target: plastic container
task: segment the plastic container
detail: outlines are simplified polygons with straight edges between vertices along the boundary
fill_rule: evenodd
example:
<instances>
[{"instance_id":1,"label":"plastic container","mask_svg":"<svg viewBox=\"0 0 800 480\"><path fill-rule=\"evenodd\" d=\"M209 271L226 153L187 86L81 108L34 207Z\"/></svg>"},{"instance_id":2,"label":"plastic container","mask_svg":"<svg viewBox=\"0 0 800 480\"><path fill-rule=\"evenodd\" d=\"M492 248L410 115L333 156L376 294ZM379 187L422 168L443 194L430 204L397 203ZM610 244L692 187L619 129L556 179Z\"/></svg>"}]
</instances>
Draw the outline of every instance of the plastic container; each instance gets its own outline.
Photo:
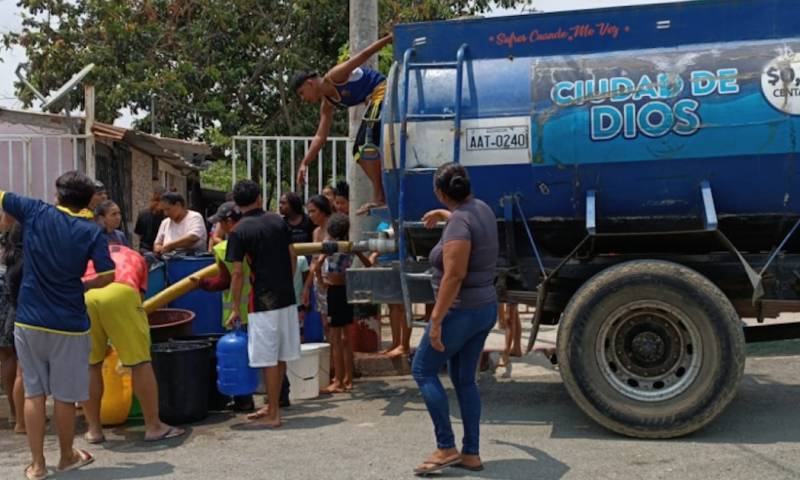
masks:
<instances>
[{"instance_id":1,"label":"plastic container","mask_svg":"<svg viewBox=\"0 0 800 480\"><path fill-rule=\"evenodd\" d=\"M328 385L330 377L330 345L326 343L307 343L301 345L301 359L287 363L287 373L291 386L289 397L292 400L316 398L319 394L320 390Z\"/></svg>"},{"instance_id":2,"label":"plastic container","mask_svg":"<svg viewBox=\"0 0 800 480\"><path fill-rule=\"evenodd\" d=\"M175 337L169 340L170 342L181 343L209 342L212 346L209 358L209 379L208 400L209 410L214 411L219 411L224 410L231 401L230 397L221 393L217 388L217 353L216 349L217 343L223 336L222 334L210 334L206 335L195 335Z\"/></svg>"},{"instance_id":3,"label":"plastic container","mask_svg":"<svg viewBox=\"0 0 800 480\"><path fill-rule=\"evenodd\" d=\"M303 321L303 343L315 343L324 341L324 333L320 314L319 313L316 308L316 295L313 289L310 296L311 300L309 308L305 313Z\"/></svg>"},{"instance_id":4,"label":"plastic container","mask_svg":"<svg viewBox=\"0 0 800 480\"><path fill-rule=\"evenodd\" d=\"M315 343L324 341L324 334L320 314L316 311L309 311L305 313L303 321L303 339L304 343Z\"/></svg>"},{"instance_id":5,"label":"plastic container","mask_svg":"<svg viewBox=\"0 0 800 480\"><path fill-rule=\"evenodd\" d=\"M169 303L169 307L189 310L197 314L192 326L191 334L198 335L215 333L224 334L225 332L222 323L222 292L206 292L199 290L195 290ZM168 260L166 269L168 284L173 284L197 271L215 263L214 256L185 257L177 256Z\"/></svg>"},{"instance_id":6,"label":"plastic container","mask_svg":"<svg viewBox=\"0 0 800 480\"><path fill-rule=\"evenodd\" d=\"M143 414L140 403L137 398L135 393L132 398L132 404L128 416L128 420L140 420L143 418Z\"/></svg>"},{"instance_id":7,"label":"plastic container","mask_svg":"<svg viewBox=\"0 0 800 480\"><path fill-rule=\"evenodd\" d=\"M355 352L372 353L379 351L381 340L381 327L380 318L376 316L370 316L368 317L361 317L355 318L350 332L351 338L351 343Z\"/></svg>"},{"instance_id":8,"label":"plastic container","mask_svg":"<svg viewBox=\"0 0 800 480\"><path fill-rule=\"evenodd\" d=\"M100 418L102 425L109 426L122 424L127 420L133 401L133 395L131 371L119 364L119 358L115 349L109 348L102 366L102 372L104 391L101 399Z\"/></svg>"},{"instance_id":9,"label":"plastic container","mask_svg":"<svg viewBox=\"0 0 800 480\"><path fill-rule=\"evenodd\" d=\"M157 343L152 345L152 360L159 391L159 401L160 417L162 421L171 424L183 424L201 420L208 416L208 385L211 344L206 342L173 343Z\"/></svg>"},{"instance_id":10,"label":"plastic container","mask_svg":"<svg viewBox=\"0 0 800 480\"><path fill-rule=\"evenodd\" d=\"M162 262L158 262L150 266L148 276L147 289L144 296L145 300L150 298L157 293L163 290L167 286L166 271L166 265Z\"/></svg>"},{"instance_id":11,"label":"plastic container","mask_svg":"<svg viewBox=\"0 0 800 480\"><path fill-rule=\"evenodd\" d=\"M259 384L258 369L250 368L247 348L248 340L247 334L242 329L237 329L221 337L216 346L217 366L217 389L225 395L234 396L252 395L257 389Z\"/></svg>"},{"instance_id":12,"label":"plastic container","mask_svg":"<svg viewBox=\"0 0 800 480\"><path fill-rule=\"evenodd\" d=\"M191 311L182 309L164 308L155 311L148 316L151 340L154 343L161 343L168 342L171 338L191 335L192 331L192 323L195 318L195 314Z\"/></svg>"}]
</instances>

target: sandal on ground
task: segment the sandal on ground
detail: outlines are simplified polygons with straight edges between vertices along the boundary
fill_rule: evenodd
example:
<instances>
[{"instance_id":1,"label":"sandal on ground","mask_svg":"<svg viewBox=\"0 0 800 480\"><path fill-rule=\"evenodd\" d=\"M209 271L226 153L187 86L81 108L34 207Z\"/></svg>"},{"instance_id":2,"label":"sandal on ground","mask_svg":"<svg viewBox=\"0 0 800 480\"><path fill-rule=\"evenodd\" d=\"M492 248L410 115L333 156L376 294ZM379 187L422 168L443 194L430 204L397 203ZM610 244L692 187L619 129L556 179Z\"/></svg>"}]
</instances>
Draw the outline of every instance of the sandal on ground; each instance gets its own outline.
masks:
<instances>
[{"instance_id":1,"label":"sandal on ground","mask_svg":"<svg viewBox=\"0 0 800 480\"><path fill-rule=\"evenodd\" d=\"M44 474L38 475L33 474L32 470L33 468L33 464L31 464L26 467L24 474L25 478L29 480L43 480L49 478L49 472L46 470Z\"/></svg>"},{"instance_id":2,"label":"sandal on ground","mask_svg":"<svg viewBox=\"0 0 800 480\"><path fill-rule=\"evenodd\" d=\"M429 474L440 471L446 468L460 464L461 460L461 455L455 455L455 456L442 460L427 459L422 465L414 469L413 473L417 476L425 477Z\"/></svg>"},{"instance_id":3,"label":"sandal on ground","mask_svg":"<svg viewBox=\"0 0 800 480\"><path fill-rule=\"evenodd\" d=\"M267 408L263 408L249 414L244 417L248 420L256 420L260 419L269 415L269 409Z\"/></svg>"},{"instance_id":4,"label":"sandal on ground","mask_svg":"<svg viewBox=\"0 0 800 480\"><path fill-rule=\"evenodd\" d=\"M366 203L357 209L356 214L359 216L368 214L372 209L381 208L385 207L387 205L384 203L372 201Z\"/></svg>"},{"instance_id":5,"label":"sandal on ground","mask_svg":"<svg viewBox=\"0 0 800 480\"><path fill-rule=\"evenodd\" d=\"M454 466L454 467L474 472L479 472L484 470L484 466L485 465L481 464L474 466L467 465L463 463L459 463L455 465Z\"/></svg>"},{"instance_id":6,"label":"sandal on ground","mask_svg":"<svg viewBox=\"0 0 800 480\"><path fill-rule=\"evenodd\" d=\"M88 443L94 445L101 444L105 442L107 438L103 435L99 436L100 437L92 438L87 432L84 436L84 440Z\"/></svg>"},{"instance_id":7,"label":"sandal on ground","mask_svg":"<svg viewBox=\"0 0 800 480\"><path fill-rule=\"evenodd\" d=\"M186 431L182 429L176 427L170 426L165 433L157 437L151 438L145 438L145 442L155 442L164 440L172 438L180 437L186 433Z\"/></svg>"},{"instance_id":8,"label":"sandal on ground","mask_svg":"<svg viewBox=\"0 0 800 480\"><path fill-rule=\"evenodd\" d=\"M475 455L468 455L462 454L462 461L454 467L474 472L479 472L484 470L484 466L479 456ZM479 463L476 465L469 465L463 462L465 458L476 459Z\"/></svg>"},{"instance_id":9,"label":"sandal on ground","mask_svg":"<svg viewBox=\"0 0 800 480\"><path fill-rule=\"evenodd\" d=\"M87 451L80 449L75 449L79 456L79 460L71 465L67 467L62 469L58 469L57 472L61 473L76 470L81 468L92 463L95 459L93 455Z\"/></svg>"}]
</instances>

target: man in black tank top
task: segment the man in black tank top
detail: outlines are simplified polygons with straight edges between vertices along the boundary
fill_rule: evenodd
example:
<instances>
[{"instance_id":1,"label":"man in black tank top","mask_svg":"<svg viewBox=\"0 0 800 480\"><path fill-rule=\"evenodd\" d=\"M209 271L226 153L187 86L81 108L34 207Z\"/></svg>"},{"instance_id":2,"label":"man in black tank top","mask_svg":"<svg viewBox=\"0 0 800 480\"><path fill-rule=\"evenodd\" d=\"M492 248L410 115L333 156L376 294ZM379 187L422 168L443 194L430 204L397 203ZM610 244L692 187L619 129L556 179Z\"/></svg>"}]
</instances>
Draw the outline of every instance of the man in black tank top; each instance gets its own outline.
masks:
<instances>
[{"instance_id":1,"label":"man in black tank top","mask_svg":"<svg viewBox=\"0 0 800 480\"><path fill-rule=\"evenodd\" d=\"M305 184L308 164L315 159L327 140L332 123L334 108L339 107L347 108L365 103L367 107L367 117L362 123L359 129L353 151L354 157L371 181L373 188L372 200L358 209L358 215L368 213L369 209L385 205L385 197L382 185L379 142L380 138L380 126L379 115L386 88L385 78L381 73L361 65L386 45L392 42L393 36L389 34L374 43L348 60L333 67L321 78L317 72L309 71L298 72L292 80L291 87L305 102L320 103L320 119L316 133L298 170L297 183L300 187Z\"/></svg>"}]
</instances>

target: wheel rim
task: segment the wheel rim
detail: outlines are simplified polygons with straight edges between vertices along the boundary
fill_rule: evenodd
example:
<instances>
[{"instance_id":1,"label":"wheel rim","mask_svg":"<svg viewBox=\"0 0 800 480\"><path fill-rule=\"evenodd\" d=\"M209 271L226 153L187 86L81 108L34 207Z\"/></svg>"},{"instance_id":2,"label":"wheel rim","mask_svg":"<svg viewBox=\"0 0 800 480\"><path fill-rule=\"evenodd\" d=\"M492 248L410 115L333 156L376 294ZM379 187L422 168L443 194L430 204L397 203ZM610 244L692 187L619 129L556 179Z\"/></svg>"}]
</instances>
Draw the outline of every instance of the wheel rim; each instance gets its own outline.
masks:
<instances>
[{"instance_id":1,"label":"wheel rim","mask_svg":"<svg viewBox=\"0 0 800 480\"><path fill-rule=\"evenodd\" d=\"M631 399L646 402L664 401L676 397L686 390L698 376L703 354L700 334L687 315L673 306L656 300L643 300L630 303L618 309L606 318L597 338L596 351L597 360L608 383L618 392Z\"/></svg>"}]
</instances>

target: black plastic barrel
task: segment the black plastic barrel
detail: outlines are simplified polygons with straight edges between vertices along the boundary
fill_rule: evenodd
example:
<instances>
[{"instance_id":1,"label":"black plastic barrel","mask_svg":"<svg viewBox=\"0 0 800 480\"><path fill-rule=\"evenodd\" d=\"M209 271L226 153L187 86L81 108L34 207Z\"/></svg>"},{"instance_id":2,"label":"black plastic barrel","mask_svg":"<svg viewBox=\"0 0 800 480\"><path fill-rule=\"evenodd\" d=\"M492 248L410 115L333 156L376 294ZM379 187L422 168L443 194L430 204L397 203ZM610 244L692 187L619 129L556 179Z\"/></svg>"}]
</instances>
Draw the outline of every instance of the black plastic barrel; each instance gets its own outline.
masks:
<instances>
[{"instance_id":1,"label":"black plastic barrel","mask_svg":"<svg viewBox=\"0 0 800 480\"><path fill-rule=\"evenodd\" d=\"M220 411L224 410L231 400L231 398L220 393L217 387L217 368L216 345L218 341L224 334L207 334L203 335L179 336L173 338L169 341L177 343L187 343L206 342L212 345L210 356L208 382L209 380L208 397L208 408L212 411Z\"/></svg>"},{"instance_id":2,"label":"black plastic barrel","mask_svg":"<svg viewBox=\"0 0 800 480\"><path fill-rule=\"evenodd\" d=\"M209 370L212 345L208 342L187 342L177 343L154 343L151 349L153 366L158 384L160 417L162 421L171 424L182 424L202 420L208 416L209 408L208 400L209 392Z\"/></svg>"}]
</instances>

